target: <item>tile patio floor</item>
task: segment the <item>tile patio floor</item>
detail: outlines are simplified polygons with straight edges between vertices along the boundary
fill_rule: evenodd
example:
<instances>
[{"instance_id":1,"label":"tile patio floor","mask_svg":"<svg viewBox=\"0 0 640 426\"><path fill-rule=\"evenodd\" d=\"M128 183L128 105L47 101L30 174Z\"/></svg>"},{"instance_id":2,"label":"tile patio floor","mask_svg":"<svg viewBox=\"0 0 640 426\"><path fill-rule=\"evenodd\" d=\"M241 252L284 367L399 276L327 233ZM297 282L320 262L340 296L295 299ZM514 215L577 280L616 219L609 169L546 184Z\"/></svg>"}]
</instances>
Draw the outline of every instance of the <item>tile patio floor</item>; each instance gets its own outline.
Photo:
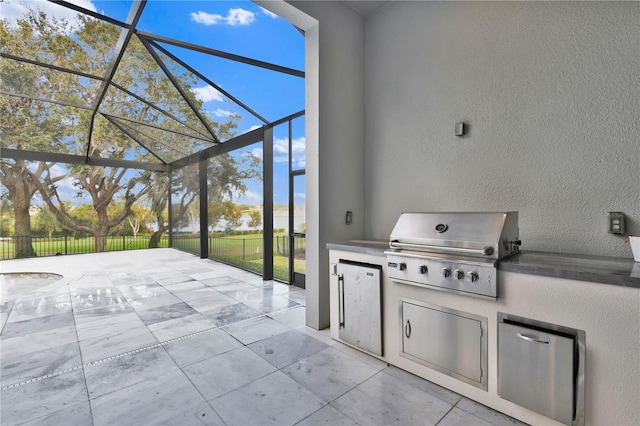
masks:
<instances>
[{"instance_id":1,"label":"tile patio floor","mask_svg":"<svg viewBox=\"0 0 640 426\"><path fill-rule=\"evenodd\" d=\"M296 425L511 425L519 422L332 340L326 330L318 332L305 326L305 291L268 280L238 269L169 248L5 261L0 262L0 272L45 272L62 274L62 279L41 284L14 285L5 279L0 301L0 398L0 423L4 426L21 424L46 425Z\"/></svg>"}]
</instances>

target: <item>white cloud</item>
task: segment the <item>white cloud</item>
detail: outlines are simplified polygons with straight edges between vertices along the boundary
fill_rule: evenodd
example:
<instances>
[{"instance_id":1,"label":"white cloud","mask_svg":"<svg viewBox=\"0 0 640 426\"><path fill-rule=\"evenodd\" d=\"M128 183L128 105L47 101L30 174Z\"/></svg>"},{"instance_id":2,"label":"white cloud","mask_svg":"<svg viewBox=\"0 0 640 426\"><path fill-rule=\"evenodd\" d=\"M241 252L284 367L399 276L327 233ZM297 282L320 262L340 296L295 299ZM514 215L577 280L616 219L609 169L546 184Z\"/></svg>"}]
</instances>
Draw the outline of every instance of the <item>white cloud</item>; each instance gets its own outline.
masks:
<instances>
[{"instance_id":1,"label":"white cloud","mask_svg":"<svg viewBox=\"0 0 640 426\"><path fill-rule=\"evenodd\" d=\"M10 27L15 27L18 19L23 18L28 12L28 8L38 9L42 11L47 15L49 19L65 19L68 23L66 30L70 32L76 29L76 17L80 14L71 9L49 2L38 0L16 0L18 1L2 2L2 18L5 19ZM90 0L69 0L70 3L92 11L97 12L95 5Z\"/></svg>"},{"instance_id":2,"label":"white cloud","mask_svg":"<svg viewBox=\"0 0 640 426\"><path fill-rule=\"evenodd\" d=\"M263 126L258 125L254 125L250 127L245 133L247 133L260 128Z\"/></svg>"},{"instance_id":3,"label":"white cloud","mask_svg":"<svg viewBox=\"0 0 640 426\"><path fill-rule=\"evenodd\" d=\"M238 25L245 26L249 25L255 21L256 17L255 13L239 8L231 8L226 17L219 14L212 14L201 11L190 13L190 16L193 21L208 26L214 25L222 23L232 26L236 26Z\"/></svg>"},{"instance_id":4,"label":"white cloud","mask_svg":"<svg viewBox=\"0 0 640 426\"><path fill-rule=\"evenodd\" d=\"M245 191L243 195L238 190L232 190L232 199L236 202L245 204L250 203L262 203L262 194L249 190Z\"/></svg>"},{"instance_id":5,"label":"white cloud","mask_svg":"<svg viewBox=\"0 0 640 426\"><path fill-rule=\"evenodd\" d=\"M254 149L250 151L250 154L255 157L261 159L263 158L263 149L261 148L254 148Z\"/></svg>"},{"instance_id":6,"label":"white cloud","mask_svg":"<svg viewBox=\"0 0 640 426\"><path fill-rule=\"evenodd\" d=\"M206 87L194 88L193 87L192 91L198 100L202 101L204 103L211 101L223 101L223 98L220 92L211 86L204 86Z\"/></svg>"},{"instance_id":7,"label":"white cloud","mask_svg":"<svg viewBox=\"0 0 640 426\"><path fill-rule=\"evenodd\" d=\"M301 163L303 168L306 148L305 137L300 137L292 140L292 159L294 164L298 164L299 168ZM278 138L274 140L274 162L288 162L288 138Z\"/></svg>"},{"instance_id":8,"label":"white cloud","mask_svg":"<svg viewBox=\"0 0 640 426\"><path fill-rule=\"evenodd\" d=\"M280 17L276 14L260 6L261 12L267 16L271 17L272 18L276 18Z\"/></svg>"},{"instance_id":9,"label":"white cloud","mask_svg":"<svg viewBox=\"0 0 640 426\"><path fill-rule=\"evenodd\" d=\"M235 112L224 110L219 108L214 111L210 111L212 112L210 113L217 117L229 117L235 114L233 113Z\"/></svg>"}]
</instances>

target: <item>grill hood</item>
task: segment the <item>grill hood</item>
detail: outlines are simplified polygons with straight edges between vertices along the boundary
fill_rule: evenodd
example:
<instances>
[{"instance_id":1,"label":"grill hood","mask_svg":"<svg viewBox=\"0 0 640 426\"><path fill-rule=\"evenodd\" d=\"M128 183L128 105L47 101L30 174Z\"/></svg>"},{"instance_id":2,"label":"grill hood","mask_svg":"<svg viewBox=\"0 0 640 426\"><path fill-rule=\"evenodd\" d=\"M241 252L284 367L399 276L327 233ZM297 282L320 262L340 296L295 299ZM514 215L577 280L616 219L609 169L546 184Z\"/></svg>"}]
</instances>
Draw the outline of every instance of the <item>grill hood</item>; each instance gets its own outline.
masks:
<instances>
[{"instance_id":1,"label":"grill hood","mask_svg":"<svg viewBox=\"0 0 640 426\"><path fill-rule=\"evenodd\" d=\"M486 259L501 259L519 251L518 212L422 212L418 213L402 213L390 235L390 247L394 249L424 252L431 252L478 257Z\"/></svg>"}]
</instances>

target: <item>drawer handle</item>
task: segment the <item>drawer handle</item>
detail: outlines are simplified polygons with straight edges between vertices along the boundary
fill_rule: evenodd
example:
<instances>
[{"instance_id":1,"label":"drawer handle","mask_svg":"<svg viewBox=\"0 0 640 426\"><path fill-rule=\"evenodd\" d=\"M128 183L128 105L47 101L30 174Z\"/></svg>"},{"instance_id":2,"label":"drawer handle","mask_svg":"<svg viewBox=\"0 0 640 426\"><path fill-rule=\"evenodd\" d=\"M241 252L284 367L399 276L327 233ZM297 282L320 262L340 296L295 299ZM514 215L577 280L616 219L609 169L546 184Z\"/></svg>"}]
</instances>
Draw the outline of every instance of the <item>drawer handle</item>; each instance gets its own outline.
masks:
<instances>
[{"instance_id":1,"label":"drawer handle","mask_svg":"<svg viewBox=\"0 0 640 426\"><path fill-rule=\"evenodd\" d=\"M549 344L551 343L547 340L542 340L538 339L525 335L521 333L517 333L517 336L520 338L529 342L536 343L545 344Z\"/></svg>"},{"instance_id":2,"label":"drawer handle","mask_svg":"<svg viewBox=\"0 0 640 426\"><path fill-rule=\"evenodd\" d=\"M411 325L409 320L407 320L405 326L405 335L408 339L410 337L411 333Z\"/></svg>"}]
</instances>

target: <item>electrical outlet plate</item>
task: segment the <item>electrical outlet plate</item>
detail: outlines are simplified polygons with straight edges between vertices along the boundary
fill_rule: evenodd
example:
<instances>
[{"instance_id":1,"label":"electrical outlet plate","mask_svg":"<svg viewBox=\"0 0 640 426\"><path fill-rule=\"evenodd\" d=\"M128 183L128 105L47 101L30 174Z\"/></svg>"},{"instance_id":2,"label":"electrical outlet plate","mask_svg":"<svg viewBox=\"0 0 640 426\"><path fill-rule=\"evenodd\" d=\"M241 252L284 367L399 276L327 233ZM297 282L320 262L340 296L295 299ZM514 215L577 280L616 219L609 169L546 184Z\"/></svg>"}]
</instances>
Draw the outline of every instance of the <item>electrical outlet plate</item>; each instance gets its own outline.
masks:
<instances>
[{"instance_id":1,"label":"electrical outlet plate","mask_svg":"<svg viewBox=\"0 0 640 426\"><path fill-rule=\"evenodd\" d=\"M608 232L612 234L625 234L625 217L624 213L620 212L609 212L608 217Z\"/></svg>"}]
</instances>

